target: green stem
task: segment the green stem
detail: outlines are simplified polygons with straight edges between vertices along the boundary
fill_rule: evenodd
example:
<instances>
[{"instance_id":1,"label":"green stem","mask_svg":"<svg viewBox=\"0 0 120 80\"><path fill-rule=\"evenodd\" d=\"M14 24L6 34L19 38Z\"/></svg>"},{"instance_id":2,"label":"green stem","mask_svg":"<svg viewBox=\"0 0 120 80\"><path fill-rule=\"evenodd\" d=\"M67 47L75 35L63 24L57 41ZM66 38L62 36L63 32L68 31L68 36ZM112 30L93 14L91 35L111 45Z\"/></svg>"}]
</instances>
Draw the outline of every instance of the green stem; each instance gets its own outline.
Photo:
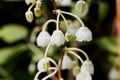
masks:
<instances>
[{"instance_id":1,"label":"green stem","mask_svg":"<svg viewBox=\"0 0 120 80\"><path fill-rule=\"evenodd\" d=\"M80 49L76 48L67 48L68 51L75 50L73 51L78 51L82 53L83 53L87 60L89 60L89 58L87 54L87 53Z\"/></svg>"},{"instance_id":2,"label":"green stem","mask_svg":"<svg viewBox=\"0 0 120 80\"><path fill-rule=\"evenodd\" d=\"M67 52L77 57L81 62L83 65L83 59L78 55L74 52L73 51L69 51Z\"/></svg>"},{"instance_id":3,"label":"green stem","mask_svg":"<svg viewBox=\"0 0 120 80\"><path fill-rule=\"evenodd\" d=\"M44 57L47 57L48 50L51 44L52 43L49 43L45 51L45 53Z\"/></svg>"},{"instance_id":4,"label":"green stem","mask_svg":"<svg viewBox=\"0 0 120 80\"><path fill-rule=\"evenodd\" d=\"M36 3L32 3L32 4L28 9L29 12Z\"/></svg>"},{"instance_id":5,"label":"green stem","mask_svg":"<svg viewBox=\"0 0 120 80\"><path fill-rule=\"evenodd\" d=\"M55 30L59 30L59 22L60 14L62 14L58 11L60 10L56 11L58 12L57 17L57 28L56 26L57 29Z\"/></svg>"},{"instance_id":6,"label":"green stem","mask_svg":"<svg viewBox=\"0 0 120 80\"><path fill-rule=\"evenodd\" d=\"M62 17L66 25L67 29L68 29L68 25L67 21L61 12L61 17Z\"/></svg>"},{"instance_id":7,"label":"green stem","mask_svg":"<svg viewBox=\"0 0 120 80\"><path fill-rule=\"evenodd\" d=\"M51 19L47 21L44 25L42 31L46 31L46 29L48 24L53 22L56 23L57 21L53 19Z\"/></svg>"},{"instance_id":8,"label":"green stem","mask_svg":"<svg viewBox=\"0 0 120 80\"><path fill-rule=\"evenodd\" d=\"M85 26L81 19L77 16L71 13L63 11L60 12L74 17L80 22L83 27Z\"/></svg>"}]
</instances>

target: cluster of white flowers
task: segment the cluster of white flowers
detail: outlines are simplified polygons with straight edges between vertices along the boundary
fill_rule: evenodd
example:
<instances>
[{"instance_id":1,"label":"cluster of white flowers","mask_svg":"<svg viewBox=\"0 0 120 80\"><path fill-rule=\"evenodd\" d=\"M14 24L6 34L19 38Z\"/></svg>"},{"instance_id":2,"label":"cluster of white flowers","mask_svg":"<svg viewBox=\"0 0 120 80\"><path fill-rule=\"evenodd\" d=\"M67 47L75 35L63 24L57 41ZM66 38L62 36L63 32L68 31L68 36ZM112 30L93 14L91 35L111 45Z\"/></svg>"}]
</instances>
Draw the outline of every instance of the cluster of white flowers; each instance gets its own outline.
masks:
<instances>
[{"instance_id":1,"label":"cluster of white flowers","mask_svg":"<svg viewBox=\"0 0 120 80\"><path fill-rule=\"evenodd\" d=\"M43 29L39 34L37 38L37 45L43 47L45 47L50 43L53 45L61 46L62 45L65 43L65 38L67 42L68 40L69 42L68 35L69 37L73 37L73 36L77 39L75 40L80 42L85 41L91 41L92 39L92 34L90 30L86 27L84 25L80 18L79 18L75 15L71 13L59 10L56 10L56 13L58 13L57 20L52 20L52 19L47 21L43 27ZM62 30L60 30L58 24L59 26L59 18L61 14L63 16L61 16L65 21L66 23L66 20L64 16L63 15L63 14L67 14L76 18L77 18L80 23L81 24L82 24L81 28L80 26L77 26L77 27L71 24L69 27L67 23L66 24L67 30L64 36L64 32L63 34ZM51 22L55 22L56 24L56 30L52 32L54 33L50 36L50 35L46 30L46 28L49 22L50 24Z\"/></svg>"},{"instance_id":2,"label":"cluster of white flowers","mask_svg":"<svg viewBox=\"0 0 120 80\"><path fill-rule=\"evenodd\" d=\"M45 72L49 70L55 71L42 79L43 80L45 80L52 76L56 74L60 65L62 65L62 70L68 69L72 69L73 71L73 73L76 78L76 80L92 80L92 76L90 76L94 74L94 67L92 61L90 61L88 56L83 50L76 48L66 48L68 47L63 48L63 53L64 53L62 62L61 63L61 58L58 62L58 65L52 58L48 57L47 56L49 47L52 45L55 45L59 47L62 45L64 45L64 43L73 40L75 40L79 42L86 41L91 41L92 39L92 33L89 29L89 28L85 26L82 20L77 16L69 12L63 11L58 9L53 11L56 15L57 13L57 19L51 19L45 22L45 24L43 26L42 30L38 35L36 40L37 46L42 47L46 47L45 53L43 58L39 60L37 66L38 72L35 77L34 80L38 80L38 75L39 77L40 73ZM26 13L26 18L28 22L32 22L33 18L33 14L31 10L31 8L35 5L36 5L34 9L35 16L39 17L41 13L40 14L41 1L43 0L25 0L27 5L31 4L31 5ZM87 5L85 1L81 0L79 0L76 4L76 10L82 14L85 13ZM67 20L64 15L65 14L75 18L79 23L81 25L77 26L74 24L72 24L68 25ZM56 28L53 32L51 36L47 30L47 27L49 23L54 23L56 24ZM60 27L60 16L63 19L66 25L66 29L68 29L64 32L62 31ZM62 5L67 5L71 3L71 0L60 0ZM70 57L69 55L74 55L72 56L76 57L82 64L80 68L79 62L77 62ZM81 53L85 56L86 60L84 60L75 52L77 51ZM53 63L54 65L54 67L51 67L50 63ZM76 39L73 39L74 38Z\"/></svg>"}]
</instances>

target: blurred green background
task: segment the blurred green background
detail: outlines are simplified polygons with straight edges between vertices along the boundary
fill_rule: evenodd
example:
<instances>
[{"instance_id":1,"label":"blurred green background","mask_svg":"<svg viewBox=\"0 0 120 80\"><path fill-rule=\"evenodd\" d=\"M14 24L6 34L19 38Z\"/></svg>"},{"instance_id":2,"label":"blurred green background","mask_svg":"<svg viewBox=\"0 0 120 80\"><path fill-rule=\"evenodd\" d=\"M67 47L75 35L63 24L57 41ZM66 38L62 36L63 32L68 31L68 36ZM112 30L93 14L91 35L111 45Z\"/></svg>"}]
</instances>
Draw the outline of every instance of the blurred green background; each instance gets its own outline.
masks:
<instances>
[{"instance_id":1,"label":"blurred green background","mask_svg":"<svg viewBox=\"0 0 120 80\"><path fill-rule=\"evenodd\" d=\"M36 56L40 57L42 54L41 49L35 46L34 38L38 33L41 29L35 26L41 26L47 19L51 18L55 18L55 15L50 11L54 9L53 8L51 1L52 0L44 0L44 4L45 2L47 4L42 8L46 10L42 12L46 12L49 14L45 14L40 18L35 19L32 23L28 23L25 18L25 13L29 7L25 4L24 0L1 0L0 3L0 80L33 80L36 71L35 69L36 61L38 60L35 60ZM92 0L90 5L88 14L82 18L86 26L90 28L93 34L93 41L79 45L80 48L87 52L93 62L95 69L95 73L93 76L93 80L117 80L116 72L117 70L117 44L116 35L115 37L116 32L114 24L115 10L115 0ZM73 4L67 7L58 7L63 10L70 11L74 13L79 16L81 16L74 11L74 4L77 0L73 0ZM58 55L52 54L50 55L54 57L54 58L58 58ZM32 43L32 39L33 37L33 41ZM111 76L111 74L113 75L115 76ZM29 37L32 36L32 38ZM36 27L35 29L33 28Z\"/></svg>"}]
</instances>

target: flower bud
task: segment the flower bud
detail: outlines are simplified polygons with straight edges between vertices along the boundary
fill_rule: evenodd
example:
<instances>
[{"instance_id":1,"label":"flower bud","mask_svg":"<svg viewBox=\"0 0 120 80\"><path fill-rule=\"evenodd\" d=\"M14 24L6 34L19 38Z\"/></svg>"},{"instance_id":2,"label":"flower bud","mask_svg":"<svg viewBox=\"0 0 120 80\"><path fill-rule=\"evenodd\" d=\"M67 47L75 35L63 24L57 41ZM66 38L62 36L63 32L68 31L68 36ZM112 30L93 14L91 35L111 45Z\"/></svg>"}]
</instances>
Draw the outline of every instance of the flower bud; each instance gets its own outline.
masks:
<instances>
[{"instance_id":1,"label":"flower bud","mask_svg":"<svg viewBox=\"0 0 120 80\"><path fill-rule=\"evenodd\" d=\"M83 41L91 41L92 39L92 32L86 27L81 27L77 30L76 35L76 40L80 42Z\"/></svg>"},{"instance_id":2,"label":"flower bud","mask_svg":"<svg viewBox=\"0 0 120 80\"><path fill-rule=\"evenodd\" d=\"M73 75L76 76L80 73L80 67L79 66L75 66L74 68L73 66Z\"/></svg>"},{"instance_id":3,"label":"flower bud","mask_svg":"<svg viewBox=\"0 0 120 80\"><path fill-rule=\"evenodd\" d=\"M50 65L49 59L47 58L44 58L40 59L40 60L37 65L37 69L40 71L41 70L45 70L45 71L49 69Z\"/></svg>"},{"instance_id":4,"label":"flower bud","mask_svg":"<svg viewBox=\"0 0 120 80\"><path fill-rule=\"evenodd\" d=\"M41 7L42 2L41 2L38 0L36 3L36 7L39 8Z\"/></svg>"},{"instance_id":5,"label":"flower bud","mask_svg":"<svg viewBox=\"0 0 120 80\"><path fill-rule=\"evenodd\" d=\"M28 67L28 69L29 73L34 74L36 70L36 65L34 64L30 64Z\"/></svg>"},{"instance_id":6,"label":"flower bud","mask_svg":"<svg viewBox=\"0 0 120 80\"><path fill-rule=\"evenodd\" d=\"M84 72L89 72L90 74L94 74L94 67L92 62L88 60L87 60L85 61L84 61L81 67L81 71Z\"/></svg>"},{"instance_id":7,"label":"flower bud","mask_svg":"<svg viewBox=\"0 0 120 80\"><path fill-rule=\"evenodd\" d=\"M51 38L50 42L51 40L51 44L53 44L54 46L54 44L58 46L62 46L60 45L64 44L65 40L65 37L62 31L60 30L55 30L52 35Z\"/></svg>"},{"instance_id":8,"label":"flower bud","mask_svg":"<svg viewBox=\"0 0 120 80\"><path fill-rule=\"evenodd\" d=\"M36 17L40 17L41 15L41 9L36 7L34 9L34 13Z\"/></svg>"},{"instance_id":9,"label":"flower bud","mask_svg":"<svg viewBox=\"0 0 120 80\"><path fill-rule=\"evenodd\" d=\"M27 11L25 14L26 20L31 23L33 20L33 12L31 11Z\"/></svg>"},{"instance_id":10,"label":"flower bud","mask_svg":"<svg viewBox=\"0 0 120 80\"><path fill-rule=\"evenodd\" d=\"M50 35L47 31L44 31L40 32L38 36L36 42L37 40L37 45L43 47L47 46L49 44L50 40Z\"/></svg>"},{"instance_id":11,"label":"flower bud","mask_svg":"<svg viewBox=\"0 0 120 80\"><path fill-rule=\"evenodd\" d=\"M85 1L81 0L77 1L77 2L75 7L77 12L78 11L81 15L82 14L87 13L85 12L89 9L87 9L88 7L87 3Z\"/></svg>"}]
</instances>

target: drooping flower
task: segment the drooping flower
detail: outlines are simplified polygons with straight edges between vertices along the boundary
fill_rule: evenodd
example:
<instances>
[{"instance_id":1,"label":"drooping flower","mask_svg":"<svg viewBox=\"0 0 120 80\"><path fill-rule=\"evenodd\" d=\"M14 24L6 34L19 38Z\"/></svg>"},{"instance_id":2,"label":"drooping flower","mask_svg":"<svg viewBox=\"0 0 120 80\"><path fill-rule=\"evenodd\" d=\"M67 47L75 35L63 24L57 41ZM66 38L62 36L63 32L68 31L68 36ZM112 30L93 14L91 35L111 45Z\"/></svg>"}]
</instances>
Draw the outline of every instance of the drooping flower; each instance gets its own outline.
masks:
<instances>
[{"instance_id":1,"label":"drooping flower","mask_svg":"<svg viewBox=\"0 0 120 80\"><path fill-rule=\"evenodd\" d=\"M25 14L26 20L31 23L33 20L33 12L31 11L27 11Z\"/></svg>"},{"instance_id":2,"label":"drooping flower","mask_svg":"<svg viewBox=\"0 0 120 80\"><path fill-rule=\"evenodd\" d=\"M94 68L93 63L89 60L85 60L87 61L84 61L81 67L81 71L84 72L89 72L90 74L94 74Z\"/></svg>"},{"instance_id":3,"label":"drooping flower","mask_svg":"<svg viewBox=\"0 0 120 80\"><path fill-rule=\"evenodd\" d=\"M50 65L49 59L47 58L44 58L40 59L37 65L37 68L40 72L40 70L44 70L45 71L49 69Z\"/></svg>"},{"instance_id":4,"label":"drooping flower","mask_svg":"<svg viewBox=\"0 0 120 80\"><path fill-rule=\"evenodd\" d=\"M47 31L43 31L41 32L40 32L37 38L37 45L43 47L47 46L50 42L50 35Z\"/></svg>"},{"instance_id":5,"label":"drooping flower","mask_svg":"<svg viewBox=\"0 0 120 80\"><path fill-rule=\"evenodd\" d=\"M76 33L76 40L80 42L83 41L91 41L92 39L92 32L86 27L80 27Z\"/></svg>"},{"instance_id":6,"label":"drooping flower","mask_svg":"<svg viewBox=\"0 0 120 80\"><path fill-rule=\"evenodd\" d=\"M71 58L67 55L66 54L63 56L62 69L62 70L69 69L71 69L73 65L72 62ZM60 60L59 63L60 65Z\"/></svg>"},{"instance_id":7,"label":"drooping flower","mask_svg":"<svg viewBox=\"0 0 120 80\"><path fill-rule=\"evenodd\" d=\"M58 46L62 46L60 45L64 44L65 40L65 37L62 31L60 30L55 30L52 35L51 38L50 42L51 42L52 45L54 45L54 44Z\"/></svg>"},{"instance_id":8,"label":"drooping flower","mask_svg":"<svg viewBox=\"0 0 120 80\"><path fill-rule=\"evenodd\" d=\"M81 72L76 76L76 80L92 80L92 76L87 72Z\"/></svg>"}]
</instances>

